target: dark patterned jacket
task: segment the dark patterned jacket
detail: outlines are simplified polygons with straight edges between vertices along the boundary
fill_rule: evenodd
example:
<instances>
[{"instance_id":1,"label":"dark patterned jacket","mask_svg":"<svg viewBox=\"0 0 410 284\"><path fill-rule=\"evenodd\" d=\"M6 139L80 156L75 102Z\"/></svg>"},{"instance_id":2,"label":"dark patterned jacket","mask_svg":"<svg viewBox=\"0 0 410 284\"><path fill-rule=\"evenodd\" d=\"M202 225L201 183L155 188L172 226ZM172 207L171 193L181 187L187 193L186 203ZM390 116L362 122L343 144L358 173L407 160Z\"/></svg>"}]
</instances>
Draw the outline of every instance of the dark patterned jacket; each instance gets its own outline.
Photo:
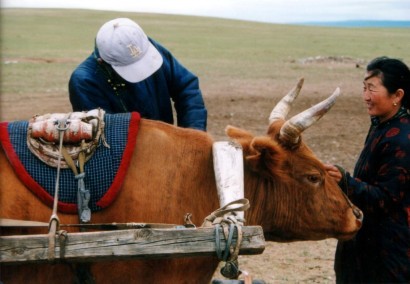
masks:
<instances>
[{"instance_id":1,"label":"dark patterned jacket","mask_svg":"<svg viewBox=\"0 0 410 284\"><path fill-rule=\"evenodd\" d=\"M364 219L363 226L353 240L338 243L335 262L335 268L337 283L374 283L378 282L391 283L410 283L410 115L403 107L393 118L380 124L376 118L372 118L372 124L366 139L364 147L356 164L353 177L346 171L340 185L355 205L359 207L364 213Z\"/></svg>"}]
</instances>

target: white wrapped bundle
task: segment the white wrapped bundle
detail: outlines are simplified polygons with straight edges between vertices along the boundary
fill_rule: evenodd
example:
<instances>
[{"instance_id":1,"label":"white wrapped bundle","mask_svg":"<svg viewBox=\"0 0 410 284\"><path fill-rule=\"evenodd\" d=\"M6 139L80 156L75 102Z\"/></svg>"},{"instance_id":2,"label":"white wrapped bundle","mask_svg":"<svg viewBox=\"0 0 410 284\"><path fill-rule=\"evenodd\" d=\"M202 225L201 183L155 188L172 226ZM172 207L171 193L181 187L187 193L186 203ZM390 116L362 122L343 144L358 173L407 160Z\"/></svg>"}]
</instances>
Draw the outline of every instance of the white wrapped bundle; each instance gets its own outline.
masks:
<instances>
[{"instance_id":1,"label":"white wrapped bundle","mask_svg":"<svg viewBox=\"0 0 410 284\"><path fill-rule=\"evenodd\" d=\"M244 184L243 161L242 149L241 146L232 142L224 141L213 143L213 156L215 176L218 195L221 207L233 201L244 198ZM237 212L236 217L244 219L244 212Z\"/></svg>"}]
</instances>

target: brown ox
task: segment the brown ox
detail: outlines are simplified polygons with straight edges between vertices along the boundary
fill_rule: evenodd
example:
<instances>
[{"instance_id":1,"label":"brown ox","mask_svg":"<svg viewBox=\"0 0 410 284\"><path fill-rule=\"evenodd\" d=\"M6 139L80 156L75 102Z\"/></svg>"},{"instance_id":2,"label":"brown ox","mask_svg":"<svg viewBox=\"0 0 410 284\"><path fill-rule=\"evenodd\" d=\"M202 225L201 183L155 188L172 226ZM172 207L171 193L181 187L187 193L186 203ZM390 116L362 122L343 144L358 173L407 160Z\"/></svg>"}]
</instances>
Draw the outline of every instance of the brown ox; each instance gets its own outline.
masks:
<instances>
[{"instance_id":1,"label":"brown ox","mask_svg":"<svg viewBox=\"0 0 410 284\"><path fill-rule=\"evenodd\" d=\"M267 240L285 242L300 240L318 240L327 238L348 239L354 236L361 226L361 212L352 206L312 152L300 139L300 133L329 109L337 94L310 110L286 122L284 120L291 102L300 91L301 83L277 105L272 112L267 135L255 137L244 130L228 127L227 134L242 145L244 152L245 174L245 197L250 200L251 207L246 213L247 225L262 225ZM152 222L180 224L185 213L192 212L195 224L200 225L205 217L219 207L211 153L213 141L209 134L199 131L180 128L160 122L143 119L140 123L138 142L121 191L116 201L108 208L92 215L92 223L121 222ZM92 264L90 268L97 283L209 283L218 264L217 257L191 257L193 258L104 262ZM34 196L16 176L3 151L0 151L0 177L1 181L0 198L1 217L6 218L49 222L51 210ZM67 264L34 264L15 267L2 265L1 278L4 283L74 283L73 267ZM62 224L77 223L78 216L59 213Z\"/></svg>"}]
</instances>

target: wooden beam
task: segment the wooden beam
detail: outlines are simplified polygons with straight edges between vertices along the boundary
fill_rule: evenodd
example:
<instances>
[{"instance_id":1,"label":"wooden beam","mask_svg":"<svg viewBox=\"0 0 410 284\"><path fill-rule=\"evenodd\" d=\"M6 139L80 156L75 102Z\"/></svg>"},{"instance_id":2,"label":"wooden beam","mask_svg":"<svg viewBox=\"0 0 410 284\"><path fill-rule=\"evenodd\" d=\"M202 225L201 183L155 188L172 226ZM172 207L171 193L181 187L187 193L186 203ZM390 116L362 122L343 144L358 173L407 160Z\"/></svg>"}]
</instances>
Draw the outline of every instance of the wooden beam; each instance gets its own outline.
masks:
<instances>
[{"instance_id":1,"label":"wooden beam","mask_svg":"<svg viewBox=\"0 0 410 284\"><path fill-rule=\"evenodd\" d=\"M135 259L170 258L193 256L216 256L215 233L215 227L206 228L162 229L134 229L126 230L72 233L67 233L64 245L60 244L60 238L56 236L55 261L90 262L108 260ZM35 263L48 262L48 234L35 235L5 236L0 237L0 263L8 264L25 263ZM246 255L261 254L266 246L261 226L243 226L243 237L239 254ZM225 248L226 242L221 231L220 236L221 249ZM234 234L232 245L236 244L238 237Z\"/></svg>"}]
</instances>

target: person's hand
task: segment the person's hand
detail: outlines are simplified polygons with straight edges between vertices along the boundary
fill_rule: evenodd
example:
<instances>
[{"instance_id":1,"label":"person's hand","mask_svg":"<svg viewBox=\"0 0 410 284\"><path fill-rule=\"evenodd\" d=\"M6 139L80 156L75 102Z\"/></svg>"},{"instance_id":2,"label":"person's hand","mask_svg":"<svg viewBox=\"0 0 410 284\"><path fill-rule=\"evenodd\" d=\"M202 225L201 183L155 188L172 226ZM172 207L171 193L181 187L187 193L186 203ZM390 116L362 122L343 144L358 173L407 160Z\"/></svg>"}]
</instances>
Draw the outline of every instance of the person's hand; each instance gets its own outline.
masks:
<instances>
[{"instance_id":1,"label":"person's hand","mask_svg":"<svg viewBox=\"0 0 410 284\"><path fill-rule=\"evenodd\" d=\"M324 164L325 169L331 177L335 179L338 183L340 182L342 178L342 174L337 167L331 164Z\"/></svg>"}]
</instances>

